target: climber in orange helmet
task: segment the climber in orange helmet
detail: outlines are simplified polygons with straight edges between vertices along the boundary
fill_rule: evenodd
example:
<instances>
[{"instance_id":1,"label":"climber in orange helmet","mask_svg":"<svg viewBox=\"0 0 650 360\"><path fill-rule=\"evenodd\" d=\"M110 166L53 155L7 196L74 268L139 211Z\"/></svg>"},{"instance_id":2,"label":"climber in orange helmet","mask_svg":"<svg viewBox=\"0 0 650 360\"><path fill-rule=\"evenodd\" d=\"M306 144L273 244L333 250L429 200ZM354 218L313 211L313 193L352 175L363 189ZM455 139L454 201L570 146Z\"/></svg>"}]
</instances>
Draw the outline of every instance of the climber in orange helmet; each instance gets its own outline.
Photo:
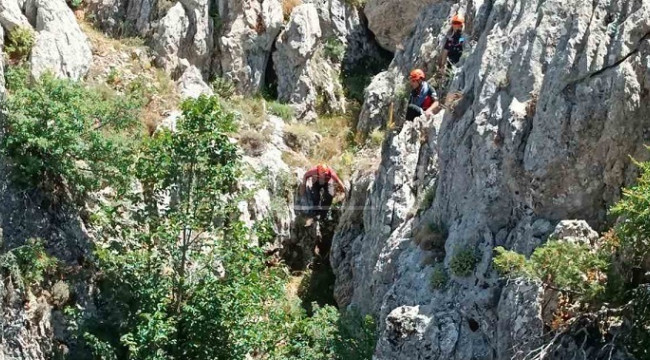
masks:
<instances>
[{"instance_id":1,"label":"climber in orange helmet","mask_svg":"<svg viewBox=\"0 0 650 360\"><path fill-rule=\"evenodd\" d=\"M462 56L465 39L462 34L464 23L464 16L457 14L451 18L452 33L446 39L440 62L441 69L446 61L447 68L457 64L460 60Z\"/></svg>"},{"instance_id":2,"label":"climber in orange helmet","mask_svg":"<svg viewBox=\"0 0 650 360\"><path fill-rule=\"evenodd\" d=\"M413 69L409 75L409 82L412 89L409 100L409 103L406 116L406 120L412 120L419 116L423 115L429 116L438 112L439 110L439 105L435 89L426 82L424 72L420 69Z\"/></svg>"},{"instance_id":3,"label":"climber in orange helmet","mask_svg":"<svg viewBox=\"0 0 650 360\"><path fill-rule=\"evenodd\" d=\"M336 185L346 193L346 188L344 184L333 169L324 164L320 164L310 169L304 174L301 186L301 195L304 194L306 188L308 188L312 204L315 208L311 213L323 219L327 216L335 194L336 194L335 187ZM321 190L324 190L322 196L321 195ZM312 224L308 221L307 226ZM311 184L307 184L309 179Z\"/></svg>"}]
</instances>

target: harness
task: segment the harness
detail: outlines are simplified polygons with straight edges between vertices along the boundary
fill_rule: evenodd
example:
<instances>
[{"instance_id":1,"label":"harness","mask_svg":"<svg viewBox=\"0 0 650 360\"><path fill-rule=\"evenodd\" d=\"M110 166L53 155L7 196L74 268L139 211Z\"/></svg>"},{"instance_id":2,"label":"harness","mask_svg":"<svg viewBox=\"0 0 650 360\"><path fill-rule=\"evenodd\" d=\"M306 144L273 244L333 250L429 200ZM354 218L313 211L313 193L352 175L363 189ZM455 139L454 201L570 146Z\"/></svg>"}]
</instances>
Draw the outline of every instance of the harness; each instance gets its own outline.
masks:
<instances>
[{"instance_id":1,"label":"harness","mask_svg":"<svg viewBox=\"0 0 650 360\"><path fill-rule=\"evenodd\" d=\"M436 93L428 83L423 81L418 93L416 93L418 89L412 90L406 115L406 120L412 120L424 113L423 105L428 96L434 101L436 97Z\"/></svg>"},{"instance_id":2,"label":"harness","mask_svg":"<svg viewBox=\"0 0 650 360\"><path fill-rule=\"evenodd\" d=\"M421 109L424 102L427 96L434 97L434 93L428 83L423 81L418 94L414 94L417 89L412 91L410 100L409 105L414 104Z\"/></svg>"}]
</instances>

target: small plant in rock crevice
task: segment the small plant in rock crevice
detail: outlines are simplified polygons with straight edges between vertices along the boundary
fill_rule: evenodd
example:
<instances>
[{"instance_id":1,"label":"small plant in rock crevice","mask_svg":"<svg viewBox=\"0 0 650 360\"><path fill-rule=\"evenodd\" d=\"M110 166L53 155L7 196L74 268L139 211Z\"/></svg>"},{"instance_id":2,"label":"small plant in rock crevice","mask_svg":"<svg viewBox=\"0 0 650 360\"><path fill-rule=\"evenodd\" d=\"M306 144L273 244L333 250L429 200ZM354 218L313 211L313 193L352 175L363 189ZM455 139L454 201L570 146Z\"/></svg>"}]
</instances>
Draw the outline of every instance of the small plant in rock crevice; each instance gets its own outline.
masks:
<instances>
[{"instance_id":1,"label":"small plant in rock crevice","mask_svg":"<svg viewBox=\"0 0 650 360\"><path fill-rule=\"evenodd\" d=\"M469 248L464 248L460 249L457 249L452 258L449 265L452 273L456 276L461 277L466 277L472 274L475 268L478 259L477 258L473 250Z\"/></svg>"},{"instance_id":2,"label":"small plant in rock crevice","mask_svg":"<svg viewBox=\"0 0 650 360\"><path fill-rule=\"evenodd\" d=\"M52 273L57 266L58 260L45 252L44 244L42 240L38 239L30 239L23 245L15 248L1 255L0 256L0 269L4 269L21 290L32 286L38 285L43 282L45 274Z\"/></svg>"},{"instance_id":3,"label":"small plant in rock crevice","mask_svg":"<svg viewBox=\"0 0 650 360\"><path fill-rule=\"evenodd\" d=\"M338 63L342 61L344 57L345 53L345 45L342 41L335 37L333 37L326 40L324 46L325 55L330 58L333 62Z\"/></svg>"},{"instance_id":4,"label":"small plant in rock crevice","mask_svg":"<svg viewBox=\"0 0 650 360\"><path fill-rule=\"evenodd\" d=\"M430 281L431 287L434 289L439 289L445 286L448 280L448 276L442 264L439 263L435 265L433 270L431 274Z\"/></svg>"},{"instance_id":5,"label":"small plant in rock crevice","mask_svg":"<svg viewBox=\"0 0 650 360\"><path fill-rule=\"evenodd\" d=\"M281 103L276 101L268 102L268 111L272 114L281 118L286 121L290 121L294 116L294 112L290 105Z\"/></svg>"},{"instance_id":6,"label":"small plant in rock crevice","mask_svg":"<svg viewBox=\"0 0 650 360\"><path fill-rule=\"evenodd\" d=\"M233 82L227 79L219 77L215 77L215 79L211 81L211 86L215 93L224 99L231 99L234 94L235 94L236 90L235 86Z\"/></svg>"},{"instance_id":7,"label":"small plant in rock crevice","mask_svg":"<svg viewBox=\"0 0 650 360\"><path fill-rule=\"evenodd\" d=\"M29 55L35 43L35 35L33 30L27 27L19 27L12 28L8 35L8 39L5 49L11 60L18 62L26 59Z\"/></svg>"},{"instance_id":8,"label":"small plant in rock crevice","mask_svg":"<svg viewBox=\"0 0 650 360\"><path fill-rule=\"evenodd\" d=\"M428 209L432 206L435 199L435 197L437 189L437 181L436 183L425 190L423 198L422 198L420 210L424 211Z\"/></svg>"}]
</instances>

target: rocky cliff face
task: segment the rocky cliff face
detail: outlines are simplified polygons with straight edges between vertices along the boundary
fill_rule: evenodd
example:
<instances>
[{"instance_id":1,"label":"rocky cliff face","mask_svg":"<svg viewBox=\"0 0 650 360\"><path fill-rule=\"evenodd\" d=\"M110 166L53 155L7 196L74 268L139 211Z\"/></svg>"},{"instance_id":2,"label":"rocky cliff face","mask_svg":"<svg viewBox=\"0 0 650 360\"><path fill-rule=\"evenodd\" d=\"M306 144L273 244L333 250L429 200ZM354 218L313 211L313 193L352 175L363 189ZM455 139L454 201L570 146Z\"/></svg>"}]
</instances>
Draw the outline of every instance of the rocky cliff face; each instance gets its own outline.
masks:
<instances>
[{"instance_id":1,"label":"rocky cliff face","mask_svg":"<svg viewBox=\"0 0 650 360\"><path fill-rule=\"evenodd\" d=\"M78 25L74 15L64 0L5 0L0 5L0 22L6 36L17 28L26 29L34 33L34 45L31 51L30 57L31 72L34 78L39 78L44 72L50 72L57 76L68 77L74 79L81 79L88 71L92 57L89 43L87 38Z\"/></svg>"},{"instance_id":2,"label":"rocky cliff face","mask_svg":"<svg viewBox=\"0 0 650 360\"><path fill-rule=\"evenodd\" d=\"M380 316L381 335L376 359L506 359L526 353L541 335L535 290L516 285L504 286L491 268L492 248L500 245L528 254L545 240L561 219L581 218L597 229L604 225L606 208L620 197L620 187L633 181L635 173L628 156L648 158L642 144L648 141L650 125L647 115L650 102L650 4L646 1L547 1L540 3L526 1L502 0L478 2L438 2L427 7L416 20L417 26L402 50L398 50L390 69L376 77L366 93L366 102L359 125L362 130L387 123L389 103L396 102L408 68L418 66L434 73L442 35L448 30L448 19L454 12L464 13L468 21L466 32L471 40L449 91L459 91L463 98L443 114L439 128L421 120L409 124L386 140L381 167L364 195L366 199L362 227L354 222L362 217L350 208L335 238L332 259L337 279L337 295L340 305L352 305ZM436 262L448 269L453 258L466 249L480 259L469 277L452 276L446 287L435 289L428 285ZM419 206L428 188L435 184L432 203ZM571 358L570 350L543 358ZM439 232L446 240L441 242L431 232ZM594 349L587 358L601 358Z\"/></svg>"},{"instance_id":3,"label":"rocky cliff face","mask_svg":"<svg viewBox=\"0 0 650 360\"><path fill-rule=\"evenodd\" d=\"M582 219L598 231L605 223L606 208L620 197L620 188L634 180L635 172L628 156L648 158L642 144L650 141L650 3L646 0L544 0L424 1L370 0L365 7L369 25L381 46L396 53L389 69L375 77L368 88L357 128L362 134L387 125L391 108L398 115L383 144L381 163L375 173L357 172L332 244L331 261L336 278L335 296L340 306L353 306L379 317L380 333L375 359L518 359L546 342L547 348L540 358L567 359L582 350L588 359L627 358L617 351L605 354L599 342L584 344L569 336L550 342L543 337L542 291L537 284L501 281L491 266L493 247L501 245L528 255L555 231L559 238L592 237L594 232L583 222L561 223L562 219ZM278 98L291 103L300 118L312 119L319 104L334 112L346 109L340 80L341 70L377 53L377 47L364 22L364 15L343 0L305 0L285 18L280 0L88 0L86 10L104 30L117 37L135 34L148 40L159 66L174 74L185 97L212 91L206 83L216 75L232 81L241 93L254 93L270 83L277 83ZM34 77L48 70L60 76L83 79L92 58L88 43L64 0L1 0L0 21L5 35L17 27L33 28L37 36L30 60ZM3 341L0 353L11 358L42 359L57 351L66 352L62 315L48 290L38 295L22 293L6 282L1 284ZM73 267L87 255L89 238L78 216L55 216L33 204L30 196L13 189L5 175L0 177L0 225L5 243L14 246L32 235L44 238L50 250ZM441 72L436 67L449 17L457 12L466 15L467 51L444 93L458 92L460 96L440 115L403 124L399 117L404 101L404 77L412 67L422 67L430 75ZM316 236L302 226L288 203L285 215L274 217L279 251L301 267L312 254ZM277 160L287 148L281 119L269 116L264 125L271 133L270 145L260 154L244 159L256 170L267 166L273 180L285 173L295 180L288 165ZM271 197L282 188L274 183L240 206L243 221L252 223L272 213ZM429 285L434 271L449 271L451 262L460 253L472 253L478 260L469 277L451 274L445 286L434 288ZM82 303L90 290L82 286L72 292ZM8 174L1 159L0 174Z\"/></svg>"},{"instance_id":4,"label":"rocky cliff face","mask_svg":"<svg viewBox=\"0 0 650 360\"><path fill-rule=\"evenodd\" d=\"M292 104L299 119L312 120L316 116L315 109L318 100L328 111L345 112L345 102L340 77L343 64L352 65L362 58L378 56L378 48L364 24L358 10L341 0L310 0L290 10L285 20L282 2L278 0L251 1L229 0L212 1L204 0L163 1L147 0L90 0L87 8L101 27L115 36L136 35L146 38L155 52L157 65L179 78L190 64L200 70L205 82L216 76L232 82L241 94L254 94L266 88L277 93L280 100Z\"/></svg>"}]
</instances>

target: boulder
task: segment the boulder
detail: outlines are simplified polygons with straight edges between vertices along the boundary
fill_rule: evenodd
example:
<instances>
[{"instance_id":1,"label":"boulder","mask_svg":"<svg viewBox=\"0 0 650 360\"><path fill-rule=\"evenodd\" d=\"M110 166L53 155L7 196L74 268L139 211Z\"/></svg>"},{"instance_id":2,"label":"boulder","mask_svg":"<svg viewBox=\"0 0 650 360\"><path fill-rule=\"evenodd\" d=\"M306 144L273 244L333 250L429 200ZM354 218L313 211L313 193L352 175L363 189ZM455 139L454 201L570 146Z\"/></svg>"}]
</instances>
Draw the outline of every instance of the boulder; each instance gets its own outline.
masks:
<instances>
[{"instance_id":1,"label":"boulder","mask_svg":"<svg viewBox=\"0 0 650 360\"><path fill-rule=\"evenodd\" d=\"M77 80L83 78L89 69L92 58L92 52L87 37L81 30L72 11L67 5L65 0L35 0L36 12L35 28L37 32L34 46L30 57L31 67L31 73L34 78L39 78L44 72L51 72L60 77L66 77Z\"/></svg>"},{"instance_id":2,"label":"boulder","mask_svg":"<svg viewBox=\"0 0 650 360\"><path fill-rule=\"evenodd\" d=\"M186 63L187 67L179 79L176 84L181 97L188 98L197 98L202 95L213 95L213 91L211 87L206 84L203 80L201 73L197 67Z\"/></svg>"},{"instance_id":3,"label":"boulder","mask_svg":"<svg viewBox=\"0 0 650 360\"><path fill-rule=\"evenodd\" d=\"M20 27L33 28L26 16L22 13L21 5L19 0L4 0L0 2L0 24L8 33L16 27Z\"/></svg>"},{"instance_id":4,"label":"boulder","mask_svg":"<svg viewBox=\"0 0 650 360\"><path fill-rule=\"evenodd\" d=\"M375 35L378 43L387 50L394 52L409 36L415 27L419 25L419 17L426 7L436 2L438 0L369 0L364 7L364 12L368 20L368 27Z\"/></svg>"}]
</instances>

